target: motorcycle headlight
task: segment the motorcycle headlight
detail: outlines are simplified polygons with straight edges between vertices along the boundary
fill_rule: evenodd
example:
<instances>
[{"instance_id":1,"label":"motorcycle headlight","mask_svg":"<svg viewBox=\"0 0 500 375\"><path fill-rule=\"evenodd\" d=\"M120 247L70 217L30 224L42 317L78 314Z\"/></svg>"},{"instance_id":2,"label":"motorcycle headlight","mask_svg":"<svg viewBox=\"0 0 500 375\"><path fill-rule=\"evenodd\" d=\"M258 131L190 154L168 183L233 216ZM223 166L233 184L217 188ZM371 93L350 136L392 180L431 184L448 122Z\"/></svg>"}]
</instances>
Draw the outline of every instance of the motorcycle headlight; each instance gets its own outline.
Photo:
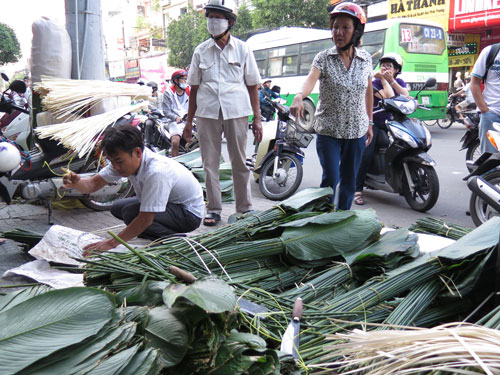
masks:
<instances>
[{"instance_id":1,"label":"motorcycle headlight","mask_svg":"<svg viewBox=\"0 0 500 375\"><path fill-rule=\"evenodd\" d=\"M427 128L426 126L423 126L425 132L426 146L428 146L430 147L432 143L431 137L431 133L430 132Z\"/></svg>"},{"instance_id":2,"label":"motorcycle headlight","mask_svg":"<svg viewBox=\"0 0 500 375\"><path fill-rule=\"evenodd\" d=\"M398 109L404 114L412 114L416 109L417 108L416 103L414 100L409 100L411 101L404 101L406 102L398 101L397 103Z\"/></svg>"},{"instance_id":3,"label":"motorcycle headlight","mask_svg":"<svg viewBox=\"0 0 500 375\"><path fill-rule=\"evenodd\" d=\"M389 125L389 127L394 137L401 139L407 143L413 148L418 148L418 145L416 141L411 135L404 131L394 126Z\"/></svg>"}]
</instances>

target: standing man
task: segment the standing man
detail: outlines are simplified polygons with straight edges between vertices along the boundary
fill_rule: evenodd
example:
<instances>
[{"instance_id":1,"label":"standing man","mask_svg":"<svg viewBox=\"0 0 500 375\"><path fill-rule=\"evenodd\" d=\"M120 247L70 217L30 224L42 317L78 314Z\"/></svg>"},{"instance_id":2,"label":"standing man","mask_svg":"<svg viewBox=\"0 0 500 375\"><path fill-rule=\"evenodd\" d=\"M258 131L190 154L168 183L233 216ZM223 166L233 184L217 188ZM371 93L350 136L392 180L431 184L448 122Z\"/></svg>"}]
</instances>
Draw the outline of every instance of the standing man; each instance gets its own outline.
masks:
<instances>
[{"instance_id":1,"label":"standing man","mask_svg":"<svg viewBox=\"0 0 500 375\"><path fill-rule=\"evenodd\" d=\"M203 220L204 225L213 226L219 222L222 209L222 203L219 179L219 167L223 132L227 142L227 147L231 162L237 213L244 213L252 210L252 204L250 184L250 172L246 166L246 145L248 130L248 116L253 114L253 135L259 143L262 138L262 126L261 122L258 89L260 77L253 53L245 43L230 35L230 29L236 21L236 6L233 0L209 0L205 8L208 29L212 37L197 46L194 52L190 66L188 80L191 89L188 115L183 135L187 142L191 141L193 116L197 116L197 127L204 169L206 174L207 206L207 214Z\"/></svg>"},{"instance_id":2,"label":"standing man","mask_svg":"<svg viewBox=\"0 0 500 375\"><path fill-rule=\"evenodd\" d=\"M203 193L201 186L191 172L175 160L155 153L144 147L141 131L134 127L127 124L108 128L104 133L101 143L101 148L107 159L111 162L97 174L91 177L81 178L78 174L70 172L63 177L64 188L74 188L83 193L91 193L122 177L128 177L134 188L136 196L119 200L113 203L111 213L116 217L124 221L128 226L117 235L123 240L127 241L139 236L150 239L161 238L172 234L189 232L198 228L201 223L204 211ZM90 250L103 251L111 249L119 245L116 239L109 239L85 246L84 257Z\"/></svg>"},{"instance_id":3,"label":"standing man","mask_svg":"<svg viewBox=\"0 0 500 375\"><path fill-rule=\"evenodd\" d=\"M496 150L487 138L487 131L491 129L493 122L500 122L500 53L496 54L492 65L488 71L486 71L486 62L492 46L486 46L481 52L473 68L470 88L476 104L481 113L479 128L479 135L481 152L486 152L495 153ZM481 82L484 78L484 91L481 93Z\"/></svg>"},{"instance_id":4,"label":"standing man","mask_svg":"<svg viewBox=\"0 0 500 375\"><path fill-rule=\"evenodd\" d=\"M162 109L165 116L169 121L168 125L171 138L171 155L174 157L179 155L179 147L184 128L184 116L188 113L189 97L189 88L186 83L188 73L184 70L176 70L171 77L171 81L173 84L170 89L166 90L163 96Z\"/></svg>"}]
</instances>

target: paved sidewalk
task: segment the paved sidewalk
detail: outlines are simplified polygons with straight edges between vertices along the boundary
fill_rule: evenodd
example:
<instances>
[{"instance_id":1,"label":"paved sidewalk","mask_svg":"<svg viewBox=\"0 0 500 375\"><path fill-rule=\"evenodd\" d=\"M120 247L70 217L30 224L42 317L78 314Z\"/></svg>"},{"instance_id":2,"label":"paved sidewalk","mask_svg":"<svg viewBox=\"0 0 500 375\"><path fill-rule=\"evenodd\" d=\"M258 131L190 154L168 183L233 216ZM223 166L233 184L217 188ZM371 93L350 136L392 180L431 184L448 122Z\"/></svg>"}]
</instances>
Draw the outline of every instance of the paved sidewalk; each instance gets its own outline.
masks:
<instances>
[{"instance_id":1,"label":"paved sidewalk","mask_svg":"<svg viewBox=\"0 0 500 375\"><path fill-rule=\"evenodd\" d=\"M105 237L109 236L107 230L117 233L124 227L123 222L115 218L107 211L98 212L85 208L76 208L72 209L53 209L53 220L54 224L66 226L83 231L94 232ZM43 234L49 229L47 210L44 206L31 204L14 204L9 206L0 206L0 232L11 230L17 228L34 231ZM29 255L23 252L15 242L7 240L0 246L0 292L3 286L26 283L28 279L22 278L5 280L1 277L6 270L16 267L34 259ZM271 207L275 202L263 198L253 197L254 210L265 210ZM226 224L229 216L235 213L234 202L223 204L222 219L220 225ZM202 225L196 230L189 234L196 234L212 230L215 227L207 227ZM146 244L145 240L137 239L130 242L136 245Z\"/></svg>"}]
</instances>

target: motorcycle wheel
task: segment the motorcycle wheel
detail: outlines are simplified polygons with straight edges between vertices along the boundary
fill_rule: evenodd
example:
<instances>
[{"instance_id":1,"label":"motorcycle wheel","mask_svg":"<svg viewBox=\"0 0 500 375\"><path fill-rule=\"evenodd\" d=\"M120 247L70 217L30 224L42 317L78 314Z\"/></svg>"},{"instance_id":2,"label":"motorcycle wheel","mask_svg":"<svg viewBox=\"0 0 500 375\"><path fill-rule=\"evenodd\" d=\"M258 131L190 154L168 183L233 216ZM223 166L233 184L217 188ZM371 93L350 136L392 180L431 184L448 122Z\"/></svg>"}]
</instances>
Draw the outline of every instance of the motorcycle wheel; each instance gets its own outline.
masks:
<instances>
[{"instance_id":1,"label":"motorcycle wheel","mask_svg":"<svg viewBox=\"0 0 500 375\"><path fill-rule=\"evenodd\" d=\"M132 185L127 179L127 182L123 184L120 190L117 194L106 196L102 196L98 198L93 198L91 194L87 197L79 199L82 204L87 207L93 210L98 211L105 211L110 209L114 201L125 198L130 197L134 194L134 190ZM80 173L92 172L97 170L98 163L98 159L96 158L89 161L86 166L84 166Z\"/></svg>"},{"instance_id":2,"label":"motorcycle wheel","mask_svg":"<svg viewBox=\"0 0 500 375\"><path fill-rule=\"evenodd\" d=\"M500 213L491 207L479 197L476 193L472 193L470 198L469 207L471 218L476 226L478 226L482 224L491 218L495 216L500 216ZM483 175L483 178L500 192L500 171L498 170Z\"/></svg>"},{"instance_id":3,"label":"motorcycle wheel","mask_svg":"<svg viewBox=\"0 0 500 375\"><path fill-rule=\"evenodd\" d=\"M260 190L265 197L272 200L282 200L292 196L298 188L301 182L303 174L303 168L301 162L294 154L284 153L279 157L278 166L279 177L273 176L274 158L271 158L266 161L263 166L259 178L259 186Z\"/></svg>"},{"instance_id":4,"label":"motorcycle wheel","mask_svg":"<svg viewBox=\"0 0 500 375\"><path fill-rule=\"evenodd\" d=\"M437 174L433 167L415 163L408 163L411 178L415 185L413 193L411 192L408 183L405 173L402 173L403 189L403 194L410 207L416 211L425 212L431 209L437 201L439 194L439 182Z\"/></svg>"},{"instance_id":5,"label":"motorcycle wheel","mask_svg":"<svg viewBox=\"0 0 500 375\"><path fill-rule=\"evenodd\" d=\"M449 113L447 113L446 117L443 119L437 120L437 124L439 127L443 129L447 129L452 126L455 121L455 120L454 116Z\"/></svg>"},{"instance_id":6,"label":"motorcycle wheel","mask_svg":"<svg viewBox=\"0 0 500 375\"><path fill-rule=\"evenodd\" d=\"M467 149L466 155L465 157L466 161L466 165L468 169L469 172L472 172L472 166L467 162L475 162L481 155L480 146L480 142L478 138L471 143Z\"/></svg>"}]
</instances>

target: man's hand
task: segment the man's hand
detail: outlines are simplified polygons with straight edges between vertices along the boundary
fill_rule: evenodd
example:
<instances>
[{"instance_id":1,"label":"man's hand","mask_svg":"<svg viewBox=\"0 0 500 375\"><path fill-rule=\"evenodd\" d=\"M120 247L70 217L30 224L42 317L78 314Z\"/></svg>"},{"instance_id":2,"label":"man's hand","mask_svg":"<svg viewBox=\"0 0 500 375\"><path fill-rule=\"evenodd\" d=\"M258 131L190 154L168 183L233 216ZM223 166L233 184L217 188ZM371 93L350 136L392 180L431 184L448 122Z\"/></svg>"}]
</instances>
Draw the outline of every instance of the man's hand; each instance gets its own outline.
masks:
<instances>
[{"instance_id":1,"label":"man's hand","mask_svg":"<svg viewBox=\"0 0 500 375\"><path fill-rule=\"evenodd\" d=\"M80 180L81 179L79 175L71 171L64 168L62 168L62 171L66 173L64 174L63 179L63 187L69 189L74 187Z\"/></svg>"},{"instance_id":2,"label":"man's hand","mask_svg":"<svg viewBox=\"0 0 500 375\"><path fill-rule=\"evenodd\" d=\"M303 113L304 107L302 96L301 94L296 94L294 98L290 107L290 113L294 116L295 116L297 121L298 121L303 117Z\"/></svg>"},{"instance_id":3,"label":"man's hand","mask_svg":"<svg viewBox=\"0 0 500 375\"><path fill-rule=\"evenodd\" d=\"M177 116L175 120L177 123L181 123L182 122L182 118L178 116Z\"/></svg>"},{"instance_id":4,"label":"man's hand","mask_svg":"<svg viewBox=\"0 0 500 375\"><path fill-rule=\"evenodd\" d=\"M183 131L183 137L185 141L189 143L190 142L192 141L192 120L187 120Z\"/></svg>"},{"instance_id":5,"label":"man's hand","mask_svg":"<svg viewBox=\"0 0 500 375\"><path fill-rule=\"evenodd\" d=\"M489 109L487 105L478 105L477 107L480 111L483 114L489 111Z\"/></svg>"},{"instance_id":6,"label":"man's hand","mask_svg":"<svg viewBox=\"0 0 500 375\"><path fill-rule=\"evenodd\" d=\"M261 142L262 140L263 134L263 130L261 121L260 117L256 116L254 116L253 120L252 129L254 137L256 142Z\"/></svg>"},{"instance_id":7,"label":"man's hand","mask_svg":"<svg viewBox=\"0 0 500 375\"><path fill-rule=\"evenodd\" d=\"M110 249L112 249L119 245L115 239L109 239L107 240L99 241L99 242L91 244L88 245L83 248L83 256L85 257L91 255L95 255L96 253L100 253Z\"/></svg>"}]
</instances>

